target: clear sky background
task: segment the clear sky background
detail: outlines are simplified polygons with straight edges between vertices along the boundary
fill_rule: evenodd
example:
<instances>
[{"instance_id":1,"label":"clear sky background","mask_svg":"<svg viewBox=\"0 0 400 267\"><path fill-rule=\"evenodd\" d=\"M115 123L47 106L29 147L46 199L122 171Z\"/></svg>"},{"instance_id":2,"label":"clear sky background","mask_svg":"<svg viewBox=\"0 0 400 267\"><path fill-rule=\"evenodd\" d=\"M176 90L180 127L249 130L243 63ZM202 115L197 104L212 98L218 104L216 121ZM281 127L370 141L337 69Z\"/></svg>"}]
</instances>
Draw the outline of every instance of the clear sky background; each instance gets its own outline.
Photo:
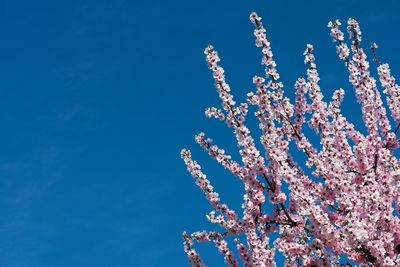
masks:
<instances>
[{"instance_id":1,"label":"clear sky background","mask_svg":"<svg viewBox=\"0 0 400 267\"><path fill-rule=\"evenodd\" d=\"M196 144L193 137L202 130L234 156L238 156L231 131L222 123L204 118L204 107L219 105L210 73L204 61L203 49L211 42L220 53L228 80L237 99L243 100L246 93L253 89L251 78L264 72L260 64L261 54L254 44L253 29L247 15L254 10L262 16L287 93L292 96L295 79L306 74L302 54L307 43L314 43L323 91L329 99L333 90L342 87L346 90L346 111L350 121L359 123L360 110L354 103L354 94L347 80L347 71L337 56L326 25L330 19L354 17L360 22L365 37L364 48L372 41L378 42L381 59L391 64L394 74L399 76L400 63L399 50L400 2L393 0L369 1L339 0L335 1L207 0L200 1L88 0L39 1L1 0L0 6L0 267L129 267L186 266L186 257L182 250L181 231L213 229L204 216L210 207L186 170L178 154L182 147L190 148L225 201L233 207L240 209L242 188L239 182L208 157ZM223 266L223 262L212 245L199 245L209 266ZM259 132L256 127L252 127L256 140Z\"/></svg>"}]
</instances>

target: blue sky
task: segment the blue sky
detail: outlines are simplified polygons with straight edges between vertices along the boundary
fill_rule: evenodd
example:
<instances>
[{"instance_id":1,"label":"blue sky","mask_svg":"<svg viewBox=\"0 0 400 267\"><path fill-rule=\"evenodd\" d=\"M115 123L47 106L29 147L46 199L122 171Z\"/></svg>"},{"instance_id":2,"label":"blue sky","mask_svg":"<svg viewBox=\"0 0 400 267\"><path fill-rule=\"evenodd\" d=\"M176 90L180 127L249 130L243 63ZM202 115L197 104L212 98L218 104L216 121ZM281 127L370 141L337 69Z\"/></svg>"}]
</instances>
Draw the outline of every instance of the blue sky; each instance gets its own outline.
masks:
<instances>
[{"instance_id":1,"label":"blue sky","mask_svg":"<svg viewBox=\"0 0 400 267\"><path fill-rule=\"evenodd\" d=\"M345 105L349 119L359 123L359 114L344 66L337 57L326 26L329 20L338 18L344 21L354 16L360 23L367 43L377 41L382 61L390 62L394 74L398 76L400 67L399 46L400 2L392 0L370 1L272 1L268 0L228 1L202 1L86 0L40 1L2 0L0 4L0 261L0 267L129 266L186 266L186 257L182 250L181 232L214 228L207 223L204 215L210 207L186 170L179 156L180 148L190 148L221 195L232 207L240 208L242 186L195 145L193 136L202 130L230 153L237 157L233 134L222 123L204 118L204 108L220 104L202 54L206 45L212 43L220 53L228 80L237 99L242 101L246 93L253 89L251 78L256 74L262 75L260 51L255 47L248 15L253 9L263 17L282 79L285 83L288 96L292 95L295 78L306 75L302 54L307 43L313 43L321 77L321 87L328 97L335 88L343 87L347 92ZM212 245L199 245L209 266L224 266ZM258 130L253 127L254 137L258 139Z\"/></svg>"}]
</instances>

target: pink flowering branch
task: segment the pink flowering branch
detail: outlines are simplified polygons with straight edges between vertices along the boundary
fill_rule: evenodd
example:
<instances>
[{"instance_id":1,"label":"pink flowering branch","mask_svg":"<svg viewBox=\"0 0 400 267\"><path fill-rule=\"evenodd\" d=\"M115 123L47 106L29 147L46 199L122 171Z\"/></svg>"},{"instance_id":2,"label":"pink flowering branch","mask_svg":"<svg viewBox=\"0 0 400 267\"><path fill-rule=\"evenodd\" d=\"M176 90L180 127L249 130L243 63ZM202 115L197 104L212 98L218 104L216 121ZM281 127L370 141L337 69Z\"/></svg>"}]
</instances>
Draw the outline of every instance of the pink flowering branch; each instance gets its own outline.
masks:
<instances>
[{"instance_id":1,"label":"pink flowering branch","mask_svg":"<svg viewBox=\"0 0 400 267\"><path fill-rule=\"evenodd\" d=\"M376 53L377 44L371 46L374 61L378 63L378 75L392 117L397 126L393 131L375 79L372 75L367 57L361 46L362 40L360 27L353 18L347 21L348 45L344 34L340 29L341 23L337 20L329 22L330 34L335 42L338 55L349 71L349 81L353 87L360 106L367 133L363 134L342 114L341 107L344 97L344 89L335 90L330 102L326 102L319 84L320 79L312 45L307 45L304 55L304 62L307 66L306 78L298 78L295 84L296 96L294 103L284 96L284 89L261 18L253 12L249 17L255 28L254 33L256 46L261 48L265 77L254 76L253 80L256 90L247 94L247 103L237 104L234 100L217 52L210 44L205 50L207 64L213 75L215 87L221 101L221 108L206 108L205 115L224 122L233 129L241 157L241 163L235 160L203 133L196 135L196 142L213 158L232 174L240 179L244 186L242 216L224 204L197 162L193 160L189 150L182 150L181 155L189 171L213 208L206 216L209 221L219 225L224 231L201 231L190 234L183 232L184 248L191 266L205 266L194 246L194 242L213 242L228 266L238 266L240 259L244 266L276 266L275 253L276 248L285 256L285 266L353 266L340 263L343 256L363 266L397 266L400 262L400 221L398 215L400 208L400 165L392 150L398 148L397 132L400 127L400 89L390 71L389 65L381 62ZM258 150L249 129L244 124L250 105L255 107L261 133L260 139L264 152ZM306 167L311 169L311 176L307 175L291 155L288 147L292 141L307 157ZM302 130L306 125L316 132L320 139L321 149L314 147ZM235 237L236 253L228 248L227 237ZM262 208L267 205L273 206L272 212L267 212ZM272 242L269 236L276 232L279 236ZM284 183L290 188L287 194L281 188ZM238 235L245 236L246 243L239 241Z\"/></svg>"}]
</instances>

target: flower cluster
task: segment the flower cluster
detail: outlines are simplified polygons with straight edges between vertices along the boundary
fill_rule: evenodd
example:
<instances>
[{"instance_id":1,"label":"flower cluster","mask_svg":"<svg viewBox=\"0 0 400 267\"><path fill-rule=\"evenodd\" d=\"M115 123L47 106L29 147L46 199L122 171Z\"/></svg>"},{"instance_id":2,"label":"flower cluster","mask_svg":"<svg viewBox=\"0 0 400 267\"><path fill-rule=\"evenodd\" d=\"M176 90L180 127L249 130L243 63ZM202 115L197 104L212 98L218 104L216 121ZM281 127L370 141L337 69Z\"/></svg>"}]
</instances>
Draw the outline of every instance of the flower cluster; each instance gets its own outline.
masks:
<instances>
[{"instance_id":1,"label":"flower cluster","mask_svg":"<svg viewBox=\"0 0 400 267\"><path fill-rule=\"evenodd\" d=\"M285 266L343 266L343 259L352 260L346 266L356 263L360 266L400 266L400 163L393 152L399 147L397 133L400 127L400 88L391 74L389 65L380 61L376 54L377 45L373 43L371 47L379 78L394 125L393 130L376 81L372 74L367 56L361 46L362 34L358 22L352 18L347 21L348 40L340 28L341 24L339 20L329 22L328 26L339 56L349 71L349 79L361 108L362 117L367 130L365 134L357 130L341 112L341 104L344 98L344 89L335 90L330 101L326 102L319 84L320 79L312 45L307 45L304 54L304 62L307 67L306 75L295 82L296 96L294 103L284 96L283 86L266 32L258 15L252 12L250 19L255 28L254 33L256 46L262 49L262 63L265 68L265 77L254 76L255 91L247 94L247 103L235 103L217 53L211 45L205 49L206 61L213 75L216 89L222 102L221 108L206 108L206 116L223 121L234 131L242 161L236 161L202 132L196 136L196 142L214 159L243 182L244 191L241 215L224 204L197 162L193 160L189 150L183 148L181 155L189 171L213 208L206 216L209 221L223 228L225 232L211 231L201 231L190 234L183 232L184 248L191 266L205 266L199 254L194 248L194 242L213 242L228 266L238 266L240 260L244 266L276 266L275 258L276 248L285 256ZM256 107L255 115L259 121L263 151L257 149L253 138L245 123L249 105ZM291 156L288 145L292 142L306 155L310 176ZM303 129L307 124L320 138L320 148L315 147L304 133ZM234 237L237 252L231 251L227 243L227 237ZM281 189L283 184L288 185L289 193ZM238 239L239 235L246 238L245 244ZM270 238L273 233L279 234L275 240ZM264 209L267 204L272 208Z\"/></svg>"}]
</instances>

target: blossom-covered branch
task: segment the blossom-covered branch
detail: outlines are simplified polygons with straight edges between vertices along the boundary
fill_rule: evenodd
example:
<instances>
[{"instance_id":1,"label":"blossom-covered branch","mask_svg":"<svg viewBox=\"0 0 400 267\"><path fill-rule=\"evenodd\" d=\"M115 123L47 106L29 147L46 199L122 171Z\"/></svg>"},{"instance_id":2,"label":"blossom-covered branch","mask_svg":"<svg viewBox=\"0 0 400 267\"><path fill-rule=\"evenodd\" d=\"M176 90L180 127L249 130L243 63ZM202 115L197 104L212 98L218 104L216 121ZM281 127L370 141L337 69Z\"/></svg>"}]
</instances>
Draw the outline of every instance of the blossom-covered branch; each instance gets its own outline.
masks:
<instances>
[{"instance_id":1,"label":"blossom-covered branch","mask_svg":"<svg viewBox=\"0 0 400 267\"><path fill-rule=\"evenodd\" d=\"M400 222L398 214L400 210L400 164L393 151L399 147L397 133L400 127L400 89L390 71L389 65L380 61L377 55L375 42L371 47L379 78L394 125L392 126L377 83L371 72L370 64L362 47L362 34L357 21L351 18L347 22L348 40L340 28L340 20L330 21L328 25L339 57L344 63L349 72L349 79L361 108L362 117L367 131L359 130L342 113L341 106L346 92L341 88L333 92L331 101L326 102L319 84L319 75L313 45L307 45L304 54L304 62L307 66L306 75L295 82L296 96L293 104L284 94L284 89L261 18L255 13L251 13L250 20L254 26L255 45L261 48L265 77L254 76L255 91L247 94L247 103L235 103L217 52L211 44L205 50L206 60L214 78L214 84L221 101L221 108L211 107L206 109L206 116L223 121L233 129L241 157L241 163L235 160L203 133L196 135L196 142L213 158L243 183L244 191L241 215L224 204L197 162L193 159L190 151L183 148L181 155L188 169L214 210L205 216L210 222L217 225L225 231L201 231L190 234L183 233L185 251L192 266L205 266L195 247L195 242L213 241L228 266L238 266L240 261L246 266L276 266L275 256L277 248L285 257L285 266L354 266L348 260L361 266L400 266ZM249 129L245 124L250 106L254 106L261 133L260 139L263 151L258 149ZM289 145L292 141L308 160L303 167L298 164L289 151ZM303 130L308 125L320 138L320 147L314 146ZM236 253L228 248L227 237L235 237ZM288 193L282 190L283 183L289 187ZM272 240L271 233L277 233L278 237ZM269 204L273 209L262 208ZM310 176L303 168L310 169ZM247 242L241 242L243 236Z\"/></svg>"}]
</instances>

